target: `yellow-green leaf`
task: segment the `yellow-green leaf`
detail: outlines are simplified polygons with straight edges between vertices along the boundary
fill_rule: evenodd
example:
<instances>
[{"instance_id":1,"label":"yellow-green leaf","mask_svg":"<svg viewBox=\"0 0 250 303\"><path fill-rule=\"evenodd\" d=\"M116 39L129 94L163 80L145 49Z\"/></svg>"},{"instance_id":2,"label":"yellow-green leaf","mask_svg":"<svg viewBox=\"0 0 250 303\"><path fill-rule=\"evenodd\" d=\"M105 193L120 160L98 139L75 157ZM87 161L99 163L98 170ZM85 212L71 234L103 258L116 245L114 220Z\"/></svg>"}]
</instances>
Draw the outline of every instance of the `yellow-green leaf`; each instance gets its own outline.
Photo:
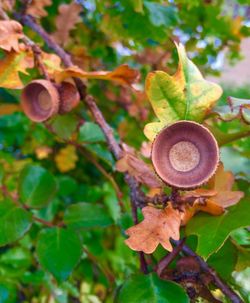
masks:
<instances>
[{"instance_id":1,"label":"yellow-green leaf","mask_svg":"<svg viewBox=\"0 0 250 303\"><path fill-rule=\"evenodd\" d=\"M222 90L220 86L214 83L205 80L200 72L193 62L187 58L184 46L182 44L176 45L178 51L179 61L177 72L172 76L162 71L156 71L148 74L146 81L146 92L155 113L159 121L147 124L144 129L145 134L149 140L153 140L159 131L165 126L179 120L193 120L199 122L203 120L209 110L213 107L215 103L220 97L222 93Z\"/></svg>"},{"instance_id":2,"label":"yellow-green leaf","mask_svg":"<svg viewBox=\"0 0 250 303\"><path fill-rule=\"evenodd\" d=\"M32 54L26 51L24 51L17 53L13 51L5 54L7 55L1 60L0 61L0 87L8 88L13 89L20 89L24 86L20 78L19 73L20 72L25 73L23 74L28 74L26 70L28 68L32 68L34 64Z\"/></svg>"}]
</instances>

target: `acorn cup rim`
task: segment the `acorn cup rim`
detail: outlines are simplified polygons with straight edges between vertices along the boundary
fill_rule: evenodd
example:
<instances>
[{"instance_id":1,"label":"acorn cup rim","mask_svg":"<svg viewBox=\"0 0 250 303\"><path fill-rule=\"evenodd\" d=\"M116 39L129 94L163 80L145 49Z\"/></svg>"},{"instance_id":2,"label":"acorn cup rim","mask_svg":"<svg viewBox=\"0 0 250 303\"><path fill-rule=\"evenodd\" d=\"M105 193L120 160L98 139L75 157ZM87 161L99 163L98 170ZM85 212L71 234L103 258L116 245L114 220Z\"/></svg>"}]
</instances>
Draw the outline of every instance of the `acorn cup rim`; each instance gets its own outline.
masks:
<instances>
[{"instance_id":1,"label":"acorn cup rim","mask_svg":"<svg viewBox=\"0 0 250 303\"><path fill-rule=\"evenodd\" d=\"M220 162L220 152L217 140L209 129L203 125L197 122L190 120L179 120L168 125L161 129L160 131L155 137L152 144L151 153L150 157L152 162L153 167L156 174L163 183L172 188L188 191L189 190L193 190L200 187L208 182L213 176L215 174ZM200 130L205 131L210 137L214 145L216 153L215 158L215 163L211 172L201 179L201 181L194 184L190 185L177 184L177 182L170 182L165 179L159 173L157 169L153 159L153 155L155 143L157 139L164 131L172 126L179 124L183 124L184 123L187 125L192 125L196 127L200 127Z\"/></svg>"},{"instance_id":2,"label":"acorn cup rim","mask_svg":"<svg viewBox=\"0 0 250 303\"><path fill-rule=\"evenodd\" d=\"M21 95L21 105L23 109L23 110L27 117L34 122L43 122L47 120L53 116L58 113L59 109L60 97L56 85L52 82L48 80L44 79L35 79L26 85L23 89ZM35 101L33 99L32 101L32 96L27 96L27 91L33 87L31 86L37 86L37 89L41 88L41 91L36 94L38 94L43 90L45 90L48 94L50 98L51 102L51 107L47 112L42 114L39 113L39 109L32 108L31 103Z\"/></svg>"}]
</instances>

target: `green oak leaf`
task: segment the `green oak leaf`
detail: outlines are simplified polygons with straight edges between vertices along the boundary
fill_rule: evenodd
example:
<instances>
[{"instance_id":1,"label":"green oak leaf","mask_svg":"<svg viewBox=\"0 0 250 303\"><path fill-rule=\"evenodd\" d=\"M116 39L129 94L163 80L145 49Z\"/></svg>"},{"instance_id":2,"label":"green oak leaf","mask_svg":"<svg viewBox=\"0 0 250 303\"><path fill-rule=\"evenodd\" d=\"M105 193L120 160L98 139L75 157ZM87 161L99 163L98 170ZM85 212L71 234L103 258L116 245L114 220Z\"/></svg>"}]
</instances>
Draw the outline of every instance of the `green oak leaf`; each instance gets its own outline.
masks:
<instances>
[{"instance_id":1,"label":"green oak leaf","mask_svg":"<svg viewBox=\"0 0 250 303\"><path fill-rule=\"evenodd\" d=\"M70 206L67 209L64 216L64 221L69 227L74 228L84 228L101 227L105 227L112 224L114 222L113 221L110 216L107 212L105 208L100 205L90 203L86 203L82 202L83 203L77 203Z\"/></svg>"},{"instance_id":2,"label":"green oak leaf","mask_svg":"<svg viewBox=\"0 0 250 303\"><path fill-rule=\"evenodd\" d=\"M8 200L4 200L0 202L0 247L13 242L17 240L23 236L27 232L31 226L32 222L32 214L20 207L17 207L12 201Z\"/></svg>"},{"instance_id":3,"label":"green oak leaf","mask_svg":"<svg viewBox=\"0 0 250 303\"><path fill-rule=\"evenodd\" d=\"M129 302L130 303L166 303L188 303L189 301L188 297L183 289L177 284L173 282L169 281L165 281L158 278L156 274L151 274L144 276L140 275L134 276L126 280L122 287L120 291L116 302L119 303Z\"/></svg>"},{"instance_id":4,"label":"green oak leaf","mask_svg":"<svg viewBox=\"0 0 250 303\"><path fill-rule=\"evenodd\" d=\"M250 226L250 218L249 214L250 210L250 202L248 198L243 198L239 203L229 208L223 215L219 216L212 216L204 213L200 213L193 218L188 224L186 228L186 235L197 235L198 239L198 243L196 251L199 255L206 259L215 252L217 252L229 236L231 232L241 227Z\"/></svg>"},{"instance_id":5,"label":"green oak leaf","mask_svg":"<svg viewBox=\"0 0 250 303\"><path fill-rule=\"evenodd\" d=\"M216 101L220 98L222 91L221 86L205 80L200 72L193 62L187 58L184 46L181 44L176 44L179 57L179 65L176 73L172 76L162 71L156 71L148 74L146 81L146 92L154 111L159 121L147 124L144 129L144 133L149 140L153 141L158 132L167 125L179 120L193 120L198 122L202 122L206 115L214 105Z\"/></svg>"},{"instance_id":6,"label":"green oak leaf","mask_svg":"<svg viewBox=\"0 0 250 303\"><path fill-rule=\"evenodd\" d=\"M40 208L46 206L51 200L54 196L56 192L57 188L57 184L56 180L52 174L48 171L42 167L34 165L27 165L22 171L20 175L19 182L19 189L18 187L21 202L28 206L36 208Z\"/></svg>"},{"instance_id":7,"label":"green oak leaf","mask_svg":"<svg viewBox=\"0 0 250 303\"><path fill-rule=\"evenodd\" d=\"M68 229L55 227L55 228L46 229L41 231L38 237L37 245L36 250L38 258L40 264L54 276L58 281L62 281L66 280L80 259L82 252L81 241L77 233L72 230Z\"/></svg>"}]
</instances>

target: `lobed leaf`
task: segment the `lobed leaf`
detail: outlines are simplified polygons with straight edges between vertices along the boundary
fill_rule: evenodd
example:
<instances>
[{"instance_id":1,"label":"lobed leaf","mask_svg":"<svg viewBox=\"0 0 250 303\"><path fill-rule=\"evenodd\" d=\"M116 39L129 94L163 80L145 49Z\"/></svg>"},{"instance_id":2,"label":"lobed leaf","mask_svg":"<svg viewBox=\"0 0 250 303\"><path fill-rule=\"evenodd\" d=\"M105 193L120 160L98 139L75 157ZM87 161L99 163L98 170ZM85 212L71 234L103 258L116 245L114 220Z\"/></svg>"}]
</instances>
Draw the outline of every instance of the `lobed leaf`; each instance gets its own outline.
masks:
<instances>
[{"instance_id":1,"label":"lobed leaf","mask_svg":"<svg viewBox=\"0 0 250 303\"><path fill-rule=\"evenodd\" d=\"M13 51L18 52L20 51L19 46L19 39L20 39L24 36L23 34L22 25L16 21L12 20L0 20L0 48L9 52L10 51L15 50Z\"/></svg>"},{"instance_id":2,"label":"lobed leaf","mask_svg":"<svg viewBox=\"0 0 250 303\"><path fill-rule=\"evenodd\" d=\"M206 115L214 105L221 95L222 94L222 90L219 85L206 81L198 69L191 60L188 59L183 44L176 45L179 57L179 65L176 73L172 76L162 71L156 71L148 74L146 81L146 92L157 118L160 121L147 124L144 129L144 133L149 140L153 141L158 132L167 125L179 120L193 120L198 122L202 122Z\"/></svg>"},{"instance_id":3,"label":"lobed leaf","mask_svg":"<svg viewBox=\"0 0 250 303\"><path fill-rule=\"evenodd\" d=\"M136 70L129 67L129 66L125 64L118 67L113 71L96 71L90 72L84 71L78 67L77 66L73 66L68 68L64 70L60 70L55 72L55 80L58 82L62 82L64 79L72 77L76 77L84 79L95 79L112 81L123 85L129 85L133 84L137 80L139 76L139 72Z\"/></svg>"},{"instance_id":4,"label":"lobed leaf","mask_svg":"<svg viewBox=\"0 0 250 303\"><path fill-rule=\"evenodd\" d=\"M170 238L175 240L179 240L179 232L181 221L181 217L179 211L173 209L171 205L162 210L153 207L147 206L142 209L142 212L144 216L144 220L138 224L127 229L126 234L130 237L124 242L133 250L138 251L142 251L147 254L152 254L160 243L167 251L172 251L172 246L170 242Z\"/></svg>"}]
</instances>

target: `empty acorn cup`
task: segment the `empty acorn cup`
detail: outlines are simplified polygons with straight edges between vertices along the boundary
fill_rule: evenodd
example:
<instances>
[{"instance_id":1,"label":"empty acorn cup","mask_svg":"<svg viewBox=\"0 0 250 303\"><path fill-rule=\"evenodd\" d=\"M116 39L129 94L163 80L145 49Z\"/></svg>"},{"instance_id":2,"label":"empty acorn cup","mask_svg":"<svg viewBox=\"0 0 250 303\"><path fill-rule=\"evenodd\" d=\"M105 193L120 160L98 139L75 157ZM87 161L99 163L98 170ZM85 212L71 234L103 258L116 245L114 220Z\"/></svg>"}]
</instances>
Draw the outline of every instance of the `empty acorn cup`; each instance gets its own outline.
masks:
<instances>
[{"instance_id":1,"label":"empty acorn cup","mask_svg":"<svg viewBox=\"0 0 250 303\"><path fill-rule=\"evenodd\" d=\"M155 139L152 146L152 162L155 170L159 177L167 184L172 187L186 190L198 187L205 183L212 177L216 170L219 162L219 148L216 140L210 131L200 124L190 121L179 121L161 130Z\"/></svg>"},{"instance_id":2,"label":"empty acorn cup","mask_svg":"<svg viewBox=\"0 0 250 303\"><path fill-rule=\"evenodd\" d=\"M57 113L59 109L59 94L56 87L49 80L35 80L29 83L23 90L21 96L21 104L25 114L33 121L38 122L43 122Z\"/></svg>"},{"instance_id":3,"label":"empty acorn cup","mask_svg":"<svg viewBox=\"0 0 250 303\"><path fill-rule=\"evenodd\" d=\"M69 112L73 109L79 104L80 100L80 96L78 91L76 87L72 84L68 82L62 82L58 89L60 97L59 113L62 114Z\"/></svg>"}]
</instances>

